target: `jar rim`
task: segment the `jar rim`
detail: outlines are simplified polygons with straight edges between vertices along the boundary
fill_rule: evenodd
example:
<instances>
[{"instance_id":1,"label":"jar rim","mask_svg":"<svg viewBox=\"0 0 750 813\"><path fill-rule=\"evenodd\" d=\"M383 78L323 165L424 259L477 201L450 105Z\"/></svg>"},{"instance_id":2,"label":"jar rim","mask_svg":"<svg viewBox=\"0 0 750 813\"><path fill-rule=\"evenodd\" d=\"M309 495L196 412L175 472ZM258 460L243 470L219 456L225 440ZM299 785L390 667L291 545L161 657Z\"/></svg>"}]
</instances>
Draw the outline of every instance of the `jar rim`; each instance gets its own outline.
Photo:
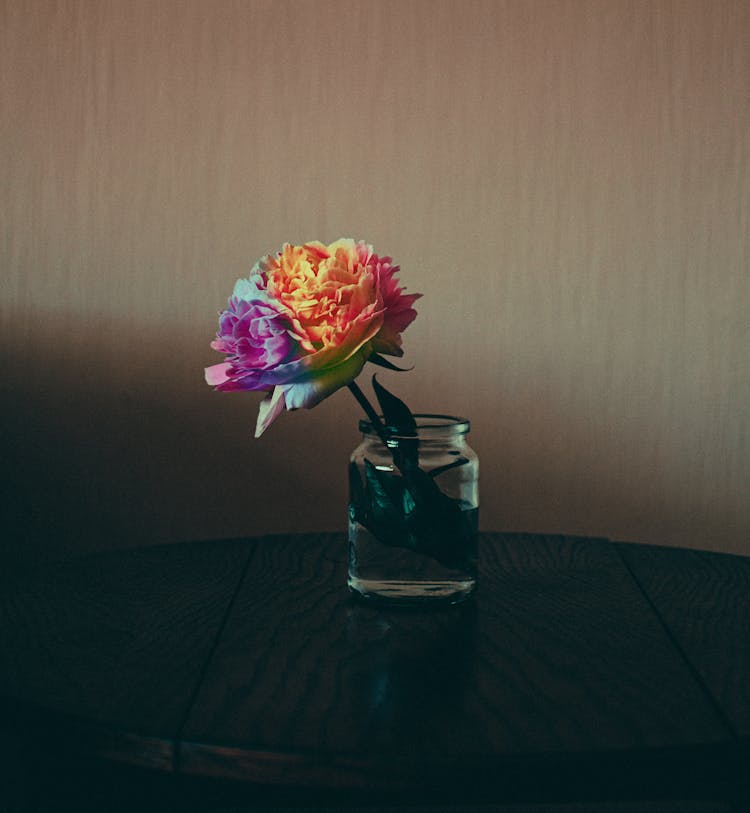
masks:
<instances>
[{"instance_id":1,"label":"jar rim","mask_svg":"<svg viewBox=\"0 0 750 813\"><path fill-rule=\"evenodd\" d=\"M465 418L450 415L431 413L413 413L417 426L417 438L425 435L441 437L469 434L470 430L470 421ZM413 438L414 434L404 427L384 425L389 438L395 439L402 438ZM371 420L367 419L359 419L359 431L366 435L378 436Z\"/></svg>"}]
</instances>

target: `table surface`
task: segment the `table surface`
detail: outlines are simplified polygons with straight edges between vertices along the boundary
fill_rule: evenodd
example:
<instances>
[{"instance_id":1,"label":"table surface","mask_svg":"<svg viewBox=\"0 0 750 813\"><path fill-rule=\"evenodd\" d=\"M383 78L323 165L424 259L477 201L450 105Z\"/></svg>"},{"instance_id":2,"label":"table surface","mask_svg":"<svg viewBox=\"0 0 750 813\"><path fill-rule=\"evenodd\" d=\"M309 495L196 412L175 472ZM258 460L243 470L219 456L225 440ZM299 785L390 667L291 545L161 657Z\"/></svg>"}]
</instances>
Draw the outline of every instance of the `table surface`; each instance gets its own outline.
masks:
<instances>
[{"instance_id":1,"label":"table surface","mask_svg":"<svg viewBox=\"0 0 750 813\"><path fill-rule=\"evenodd\" d=\"M718 788L746 794L742 767L750 751L750 558L680 549L617 543L602 539L526 534L481 533L478 591L463 605L435 610L385 609L356 600L346 589L347 548L343 535L331 533L185 543L90 556L0 577L0 708L60 747L179 775L219 777L266 786L427 793L433 798L564 799L712 793Z\"/></svg>"}]
</instances>

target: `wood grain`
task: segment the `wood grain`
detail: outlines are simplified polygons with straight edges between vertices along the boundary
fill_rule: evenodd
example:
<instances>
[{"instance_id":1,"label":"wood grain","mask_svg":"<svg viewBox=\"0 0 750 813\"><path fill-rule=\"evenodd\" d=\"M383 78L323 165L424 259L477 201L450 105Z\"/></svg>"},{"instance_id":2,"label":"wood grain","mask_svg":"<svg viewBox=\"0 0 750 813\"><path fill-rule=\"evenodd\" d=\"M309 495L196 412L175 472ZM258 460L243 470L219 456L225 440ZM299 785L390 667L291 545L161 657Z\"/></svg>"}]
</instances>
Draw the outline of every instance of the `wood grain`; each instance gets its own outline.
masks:
<instances>
[{"instance_id":1,"label":"wood grain","mask_svg":"<svg viewBox=\"0 0 750 813\"><path fill-rule=\"evenodd\" d=\"M376 608L349 597L345 587L347 552L342 534L308 534L165 546L85 558L0 578L0 761L18 766L18 781L6 798L20 798L30 789L40 811L57 795L82 801L77 809L159 809L204 804L361 802L364 789L370 802L468 803L673 798L747 800L747 787L742 780L746 751L732 731L742 720L711 695L711 676L690 667L678 635L666 628L656 610L669 595L670 578L656 567L654 599L627 569L617 547L605 540L535 535L482 534L479 589L475 600L455 608L432 611ZM697 649L721 627L735 628L720 643L742 638L745 578L733 558L672 551L663 568L679 575L671 584L679 599L687 591L701 609ZM722 684L742 693L743 656L729 666ZM644 572L652 572L651 560L641 557ZM88 783L90 799L81 798L81 785Z\"/></svg>"},{"instance_id":2,"label":"wood grain","mask_svg":"<svg viewBox=\"0 0 750 813\"><path fill-rule=\"evenodd\" d=\"M237 540L120 552L37 568L22 578L0 577L0 695L5 719L17 717L44 739L51 738L59 749L92 754L170 771L173 764L174 740L187 713L213 645L252 548L250 542Z\"/></svg>"},{"instance_id":3,"label":"wood grain","mask_svg":"<svg viewBox=\"0 0 750 813\"><path fill-rule=\"evenodd\" d=\"M629 780L616 777L622 759L642 768L635 772L647 785L648 762L660 764L652 783L673 781L704 756L707 743L721 749L731 736L680 659L613 547L606 541L525 535L483 535L480 556L480 584L475 603L441 612L377 610L350 599L345 588L346 547L341 535L267 537L258 548L181 736L180 769L187 773L225 776L250 781L304 786L433 789L456 793L494 786L511 797L522 788L543 794L542 764L549 784L577 788L605 787L607 782L627 786ZM706 759L709 773L718 761Z\"/></svg>"},{"instance_id":4,"label":"wood grain","mask_svg":"<svg viewBox=\"0 0 750 813\"><path fill-rule=\"evenodd\" d=\"M735 733L750 746L750 682L747 677L750 666L750 558L717 554L701 551L679 551L667 548L636 545L619 545L619 550L687 659L718 704Z\"/></svg>"}]
</instances>

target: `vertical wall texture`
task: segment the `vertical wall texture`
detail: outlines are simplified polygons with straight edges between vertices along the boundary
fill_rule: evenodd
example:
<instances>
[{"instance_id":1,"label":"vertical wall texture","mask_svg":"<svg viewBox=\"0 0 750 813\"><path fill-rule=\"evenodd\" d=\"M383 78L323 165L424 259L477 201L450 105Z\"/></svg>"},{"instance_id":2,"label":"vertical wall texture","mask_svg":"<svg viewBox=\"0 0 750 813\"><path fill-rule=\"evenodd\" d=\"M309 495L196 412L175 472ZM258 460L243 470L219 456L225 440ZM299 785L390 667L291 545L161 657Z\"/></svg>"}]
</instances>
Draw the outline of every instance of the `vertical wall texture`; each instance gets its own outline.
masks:
<instances>
[{"instance_id":1,"label":"vertical wall texture","mask_svg":"<svg viewBox=\"0 0 750 813\"><path fill-rule=\"evenodd\" d=\"M415 0L81 1L39 2L0 1L0 163L2 558L20 560L187 538L344 527L346 457L356 442L357 406L345 390L312 411L285 415L258 441L252 439L258 396L214 394L202 381L202 368L220 359L207 347L235 278L285 241L363 237L401 264L403 284L425 295L404 340L409 374L384 373L382 380L418 410L465 414L473 420L472 442L482 460L482 527L489 529L576 532L750 554L750 363L750 4L741 0L508 0Z\"/></svg>"}]
</instances>

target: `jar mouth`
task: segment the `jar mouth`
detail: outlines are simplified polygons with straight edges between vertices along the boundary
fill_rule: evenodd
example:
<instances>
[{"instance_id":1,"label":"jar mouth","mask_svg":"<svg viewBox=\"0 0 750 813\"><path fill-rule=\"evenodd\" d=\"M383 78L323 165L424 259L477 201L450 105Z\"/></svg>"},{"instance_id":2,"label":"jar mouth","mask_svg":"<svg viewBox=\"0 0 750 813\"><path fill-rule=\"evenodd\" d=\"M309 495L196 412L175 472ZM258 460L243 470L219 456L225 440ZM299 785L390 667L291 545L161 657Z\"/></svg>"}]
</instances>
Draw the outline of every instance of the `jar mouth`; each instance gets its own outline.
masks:
<instances>
[{"instance_id":1,"label":"jar mouth","mask_svg":"<svg viewBox=\"0 0 750 813\"><path fill-rule=\"evenodd\" d=\"M470 433L470 420L460 417L440 414L426 413L415 413L413 416L415 420L417 429L417 438L443 438ZM388 437L392 439L407 438L414 438L415 434L406 427L400 426L386 425L385 427ZM359 419L359 430L365 435L377 437L377 433L371 421L367 419Z\"/></svg>"}]
</instances>

